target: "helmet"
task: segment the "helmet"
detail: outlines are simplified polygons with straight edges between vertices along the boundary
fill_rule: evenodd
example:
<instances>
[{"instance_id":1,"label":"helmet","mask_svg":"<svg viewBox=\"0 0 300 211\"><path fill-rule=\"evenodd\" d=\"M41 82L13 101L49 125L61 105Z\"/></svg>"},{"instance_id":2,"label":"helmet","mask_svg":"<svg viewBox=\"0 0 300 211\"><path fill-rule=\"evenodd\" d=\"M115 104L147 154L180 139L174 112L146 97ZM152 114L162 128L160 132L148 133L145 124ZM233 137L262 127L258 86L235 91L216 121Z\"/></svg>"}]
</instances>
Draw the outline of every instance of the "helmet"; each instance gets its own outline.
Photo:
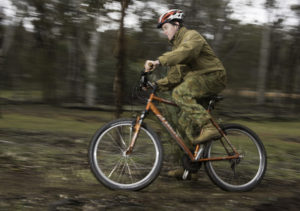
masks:
<instances>
[{"instance_id":1,"label":"helmet","mask_svg":"<svg viewBox=\"0 0 300 211\"><path fill-rule=\"evenodd\" d=\"M161 28L164 23L167 23L173 21L177 21L182 22L183 20L183 18L184 14L182 10L176 9L172 9L162 14L159 18L157 28Z\"/></svg>"}]
</instances>

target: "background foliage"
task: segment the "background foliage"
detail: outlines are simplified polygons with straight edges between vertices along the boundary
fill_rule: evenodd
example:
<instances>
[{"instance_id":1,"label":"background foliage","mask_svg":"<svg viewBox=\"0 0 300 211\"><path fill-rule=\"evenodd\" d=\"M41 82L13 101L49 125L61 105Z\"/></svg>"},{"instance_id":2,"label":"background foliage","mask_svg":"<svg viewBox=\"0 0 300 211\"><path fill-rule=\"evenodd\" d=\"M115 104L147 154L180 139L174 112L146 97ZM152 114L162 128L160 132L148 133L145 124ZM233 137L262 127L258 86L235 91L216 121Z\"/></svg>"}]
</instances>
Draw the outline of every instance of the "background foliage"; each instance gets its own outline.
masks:
<instances>
[{"instance_id":1,"label":"background foliage","mask_svg":"<svg viewBox=\"0 0 300 211\"><path fill-rule=\"evenodd\" d=\"M245 24L231 16L234 11L230 4L231 0L213 0L209 1L201 0L154 0L150 1L128 0L113 1L109 0L66 0L62 1L52 0L5 0L0 6L0 57L0 75L2 99L32 99L51 104L72 103L83 103L90 106L98 104L130 104L130 94L145 60L155 58L170 48L165 37L156 28L156 21L162 11L173 8L182 8L186 14L185 25L198 31L205 36L223 62L227 70L229 80L228 87L224 94L233 98L242 97L247 97L252 104L268 105L281 108L288 106L294 112L299 110L300 82L300 44L299 5L291 5L290 12L298 21L298 25L287 26L284 16L277 16L266 23ZM265 6L267 13L271 14L271 8L278 8L276 0L267 0ZM161 70L157 77L162 76L165 70ZM256 1L248 1L249 4Z\"/></svg>"}]
</instances>

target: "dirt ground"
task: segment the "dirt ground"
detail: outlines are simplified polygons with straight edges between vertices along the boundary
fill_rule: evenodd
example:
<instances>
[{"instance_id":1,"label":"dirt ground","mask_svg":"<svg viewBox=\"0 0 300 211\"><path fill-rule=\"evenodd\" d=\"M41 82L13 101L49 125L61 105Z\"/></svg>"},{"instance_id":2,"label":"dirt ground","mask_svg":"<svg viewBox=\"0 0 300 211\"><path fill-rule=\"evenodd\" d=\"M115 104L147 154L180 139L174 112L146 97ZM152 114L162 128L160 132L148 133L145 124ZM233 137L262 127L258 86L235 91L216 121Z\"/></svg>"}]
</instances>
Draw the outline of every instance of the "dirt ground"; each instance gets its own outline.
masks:
<instances>
[{"instance_id":1,"label":"dirt ground","mask_svg":"<svg viewBox=\"0 0 300 211\"><path fill-rule=\"evenodd\" d=\"M0 210L133 210L264 210L300 210L300 176L299 164L300 156L299 151L300 147L299 136L296 134L286 137L277 138L293 144L279 151L273 150L275 146L267 141L273 137L266 138L266 150L270 152L268 169L262 183L252 191L243 193L232 193L223 191L217 187L210 181L203 168L198 173L199 179L188 181L180 181L174 178L168 178L165 173L171 168L166 156L161 174L155 182L143 190L136 192L108 190L95 179L89 169L87 155L88 144L93 134L89 132L85 133L74 130L74 134L68 131L29 129L24 126L5 125L5 122L10 122L8 114L23 113L27 115L32 115L32 111L22 110L8 110L2 113L0 132ZM77 117L69 121L85 121L83 117ZM96 123L99 119L93 119Z\"/></svg>"}]
</instances>

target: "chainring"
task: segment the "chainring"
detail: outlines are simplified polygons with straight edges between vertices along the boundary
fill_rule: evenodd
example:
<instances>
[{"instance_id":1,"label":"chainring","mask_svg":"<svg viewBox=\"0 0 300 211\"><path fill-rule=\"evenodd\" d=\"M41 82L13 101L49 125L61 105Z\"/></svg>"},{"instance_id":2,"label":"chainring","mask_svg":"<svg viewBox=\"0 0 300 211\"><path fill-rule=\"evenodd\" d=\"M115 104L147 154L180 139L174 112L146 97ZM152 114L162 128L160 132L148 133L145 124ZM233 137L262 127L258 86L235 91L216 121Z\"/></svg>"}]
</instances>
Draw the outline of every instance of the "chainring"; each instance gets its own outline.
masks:
<instances>
[{"instance_id":1,"label":"chainring","mask_svg":"<svg viewBox=\"0 0 300 211\"><path fill-rule=\"evenodd\" d=\"M201 167L202 163L200 162L192 162L187 154L184 154L182 157L182 162L184 169L185 169L191 172L192 173L196 173Z\"/></svg>"}]
</instances>

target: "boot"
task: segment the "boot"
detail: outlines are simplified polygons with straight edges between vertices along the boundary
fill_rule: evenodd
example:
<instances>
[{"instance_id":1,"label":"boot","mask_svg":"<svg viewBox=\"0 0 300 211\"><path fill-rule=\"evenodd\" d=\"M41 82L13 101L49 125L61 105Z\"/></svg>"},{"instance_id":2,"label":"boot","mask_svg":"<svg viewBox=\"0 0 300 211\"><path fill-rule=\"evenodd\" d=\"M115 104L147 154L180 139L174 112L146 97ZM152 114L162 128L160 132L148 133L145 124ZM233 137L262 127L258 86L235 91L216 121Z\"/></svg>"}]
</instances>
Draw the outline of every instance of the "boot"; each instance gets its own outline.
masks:
<instances>
[{"instance_id":1,"label":"boot","mask_svg":"<svg viewBox=\"0 0 300 211\"><path fill-rule=\"evenodd\" d=\"M172 177L177 179L179 180L183 180L182 176L183 177L184 170L182 167L174 170L172 170L168 171L167 174L168 177ZM198 178L197 174L195 173L189 173L189 174L186 180L197 180Z\"/></svg>"},{"instance_id":2,"label":"boot","mask_svg":"<svg viewBox=\"0 0 300 211\"><path fill-rule=\"evenodd\" d=\"M212 123L209 123L203 126L199 136L194 139L193 144L199 144L208 141L212 139L216 139L221 138L221 135L217 129Z\"/></svg>"},{"instance_id":3,"label":"boot","mask_svg":"<svg viewBox=\"0 0 300 211\"><path fill-rule=\"evenodd\" d=\"M172 177L174 178L181 179L184 172L184 169L182 168L176 168L178 169L168 171L167 174L168 177Z\"/></svg>"}]
</instances>

